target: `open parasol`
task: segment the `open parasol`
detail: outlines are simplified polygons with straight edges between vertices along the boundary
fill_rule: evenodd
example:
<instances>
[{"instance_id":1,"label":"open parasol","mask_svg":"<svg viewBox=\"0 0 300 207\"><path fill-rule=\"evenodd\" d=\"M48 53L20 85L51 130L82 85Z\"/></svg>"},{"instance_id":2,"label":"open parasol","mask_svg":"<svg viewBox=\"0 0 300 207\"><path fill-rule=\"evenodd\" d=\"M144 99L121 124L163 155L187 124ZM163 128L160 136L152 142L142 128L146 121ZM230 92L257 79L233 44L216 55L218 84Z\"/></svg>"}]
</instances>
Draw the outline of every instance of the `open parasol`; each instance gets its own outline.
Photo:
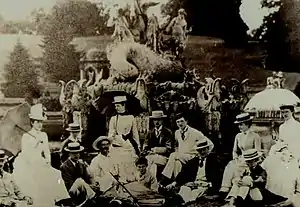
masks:
<instances>
[{"instance_id":1,"label":"open parasol","mask_svg":"<svg viewBox=\"0 0 300 207\"><path fill-rule=\"evenodd\" d=\"M282 105L291 104L296 106L300 104L300 99L292 92L286 89L266 89L254 95L250 100L245 107L245 111L265 111L263 110L269 111L271 110L278 111L281 109L279 107Z\"/></svg>"},{"instance_id":2,"label":"open parasol","mask_svg":"<svg viewBox=\"0 0 300 207\"><path fill-rule=\"evenodd\" d=\"M0 144L1 148L5 149L11 152L15 155L21 150L21 140L22 136L25 132L30 130L30 120L28 116L28 115L30 111L30 106L28 103L24 103L19 105L8 110L7 111L3 117L0 123Z\"/></svg>"}]
</instances>

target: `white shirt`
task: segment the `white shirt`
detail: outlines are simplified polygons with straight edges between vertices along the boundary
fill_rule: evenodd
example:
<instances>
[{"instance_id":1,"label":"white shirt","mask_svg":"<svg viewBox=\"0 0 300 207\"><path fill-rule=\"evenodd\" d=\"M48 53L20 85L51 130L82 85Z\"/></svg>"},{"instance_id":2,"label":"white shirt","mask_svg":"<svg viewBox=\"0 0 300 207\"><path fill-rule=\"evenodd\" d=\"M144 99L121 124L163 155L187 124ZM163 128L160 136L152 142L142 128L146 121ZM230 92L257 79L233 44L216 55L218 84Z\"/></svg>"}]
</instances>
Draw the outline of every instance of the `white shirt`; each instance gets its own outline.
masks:
<instances>
[{"instance_id":1,"label":"white shirt","mask_svg":"<svg viewBox=\"0 0 300 207\"><path fill-rule=\"evenodd\" d=\"M295 157L299 157L300 159L300 123L297 121L292 117L291 118L283 123L279 128L279 139L283 140L288 146L289 150Z\"/></svg>"}]
</instances>

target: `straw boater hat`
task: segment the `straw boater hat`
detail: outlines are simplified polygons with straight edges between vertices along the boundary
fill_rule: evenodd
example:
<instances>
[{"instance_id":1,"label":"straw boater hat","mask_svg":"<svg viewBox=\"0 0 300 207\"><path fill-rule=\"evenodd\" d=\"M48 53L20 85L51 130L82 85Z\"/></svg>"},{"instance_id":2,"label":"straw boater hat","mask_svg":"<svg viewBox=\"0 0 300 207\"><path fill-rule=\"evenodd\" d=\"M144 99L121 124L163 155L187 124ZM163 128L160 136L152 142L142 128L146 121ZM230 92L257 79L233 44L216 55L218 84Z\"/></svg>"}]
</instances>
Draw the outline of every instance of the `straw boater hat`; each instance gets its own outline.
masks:
<instances>
[{"instance_id":1,"label":"straw boater hat","mask_svg":"<svg viewBox=\"0 0 300 207\"><path fill-rule=\"evenodd\" d=\"M151 116L148 118L157 119L165 118L168 116L164 115L164 112L162 111L157 110L159 111L153 111Z\"/></svg>"},{"instance_id":2,"label":"straw boater hat","mask_svg":"<svg viewBox=\"0 0 300 207\"><path fill-rule=\"evenodd\" d=\"M72 132L80 132L81 129L79 124L75 123L70 123L72 124L69 124L68 128L65 130Z\"/></svg>"},{"instance_id":3,"label":"straw boater hat","mask_svg":"<svg viewBox=\"0 0 300 207\"><path fill-rule=\"evenodd\" d=\"M43 121L47 119L44 113L44 109L45 109L42 104L35 104L37 105L33 105L30 110L29 117L30 119Z\"/></svg>"},{"instance_id":4,"label":"straw boater hat","mask_svg":"<svg viewBox=\"0 0 300 207\"><path fill-rule=\"evenodd\" d=\"M100 143L104 141L109 141L107 142L111 143L111 139L109 137L105 136L101 136L99 137L93 142L92 147L97 151L99 151L100 150L98 146L99 146Z\"/></svg>"},{"instance_id":5,"label":"straw boater hat","mask_svg":"<svg viewBox=\"0 0 300 207\"><path fill-rule=\"evenodd\" d=\"M114 99L113 103L115 104L116 103L122 103L127 101L127 100L126 96L115 96Z\"/></svg>"},{"instance_id":6,"label":"straw boater hat","mask_svg":"<svg viewBox=\"0 0 300 207\"><path fill-rule=\"evenodd\" d=\"M243 157L245 161L249 161L260 157L262 156L262 153L257 151L256 149L251 149L244 151L243 156Z\"/></svg>"},{"instance_id":7,"label":"straw boater hat","mask_svg":"<svg viewBox=\"0 0 300 207\"><path fill-rule=\"evenodd\" d=\"M208 144L207 140L201 140L197 142L196 143L196 149L199 150L204 148L209 147L209 142Z\"/></svg>"},{"instance_id":8,"label":"straw boater hat","mask_svg":"<svg viewBox=\"0 0 300 207\"><path fill-rule=\"evenodd\" d=\"M73 153L77 153L83 151L84 149L83 145L82 147L78 142L72 142L70 143L69 143L65 149L65 151Z\"/></svg>"},{"instance_id":9,"label":"straw boater hat","mask_svg":"<svg viewBox=\"0 0 300 207\"><path fill-rule=\"evenodd\" d=\"M0 163L3 163L8 157L3 150L0 150Z\"/></svg>"},{"instance_id":10,"label":"straw boater hat","mask_svg":"<svg viewBox=\"0 0 300 207\"><path fill-rule=\"evenodd\" d=\"M233 123L237 124L247 122L252 120L253 118L254 117L249 115L251 114L247 113L243 113L241 114L240 114L236 116L236 121Z\"/></svg>"}]
</instances>

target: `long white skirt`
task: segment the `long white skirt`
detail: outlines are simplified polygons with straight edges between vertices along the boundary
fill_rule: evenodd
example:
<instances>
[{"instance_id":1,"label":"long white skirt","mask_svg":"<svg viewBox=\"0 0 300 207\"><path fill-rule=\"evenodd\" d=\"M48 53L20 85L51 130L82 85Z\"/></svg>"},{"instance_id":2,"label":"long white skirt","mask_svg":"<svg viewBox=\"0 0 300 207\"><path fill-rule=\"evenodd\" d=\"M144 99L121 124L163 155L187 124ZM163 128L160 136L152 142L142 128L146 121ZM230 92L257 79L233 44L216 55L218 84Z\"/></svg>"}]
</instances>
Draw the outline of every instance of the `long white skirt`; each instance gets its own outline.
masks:
<instances>
[{"instance_id":1,"label":"long white skirt","mask_svg":"<svg viewBox=\"0 0 300 207\"><path fill-rule=\"evenodd\" d=\"M29 196L33 199L33 206L48 207L55 206L55 202L59 200L69 198L69 195L66 189L63 181L61 176L61 172L53 168L49 165L42 161L33 163L27 160L21 153L16 159L14 163L14 170L13 175L16 183L24 195Z\"/></svg>"}]
</instances>

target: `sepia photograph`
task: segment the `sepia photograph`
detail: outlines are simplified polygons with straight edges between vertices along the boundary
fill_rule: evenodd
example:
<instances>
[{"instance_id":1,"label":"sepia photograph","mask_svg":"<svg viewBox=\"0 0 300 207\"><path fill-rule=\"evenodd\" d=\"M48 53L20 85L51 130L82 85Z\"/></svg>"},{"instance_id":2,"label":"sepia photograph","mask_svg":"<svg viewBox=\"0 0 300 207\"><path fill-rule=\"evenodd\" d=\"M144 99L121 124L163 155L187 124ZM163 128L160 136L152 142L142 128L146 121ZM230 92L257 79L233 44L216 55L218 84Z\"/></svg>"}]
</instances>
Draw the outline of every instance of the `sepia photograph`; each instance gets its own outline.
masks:
<instances>
[{"instance_id":1,"label":"sepia photograph","mask_svg":"<svg viewBox=\"0 0 300 207\"><path fill-rule=\"evenodd\" d=\"M0 0L0 207L214 207L300 207L300 0Z\"/></svg>"}]
</instances>

